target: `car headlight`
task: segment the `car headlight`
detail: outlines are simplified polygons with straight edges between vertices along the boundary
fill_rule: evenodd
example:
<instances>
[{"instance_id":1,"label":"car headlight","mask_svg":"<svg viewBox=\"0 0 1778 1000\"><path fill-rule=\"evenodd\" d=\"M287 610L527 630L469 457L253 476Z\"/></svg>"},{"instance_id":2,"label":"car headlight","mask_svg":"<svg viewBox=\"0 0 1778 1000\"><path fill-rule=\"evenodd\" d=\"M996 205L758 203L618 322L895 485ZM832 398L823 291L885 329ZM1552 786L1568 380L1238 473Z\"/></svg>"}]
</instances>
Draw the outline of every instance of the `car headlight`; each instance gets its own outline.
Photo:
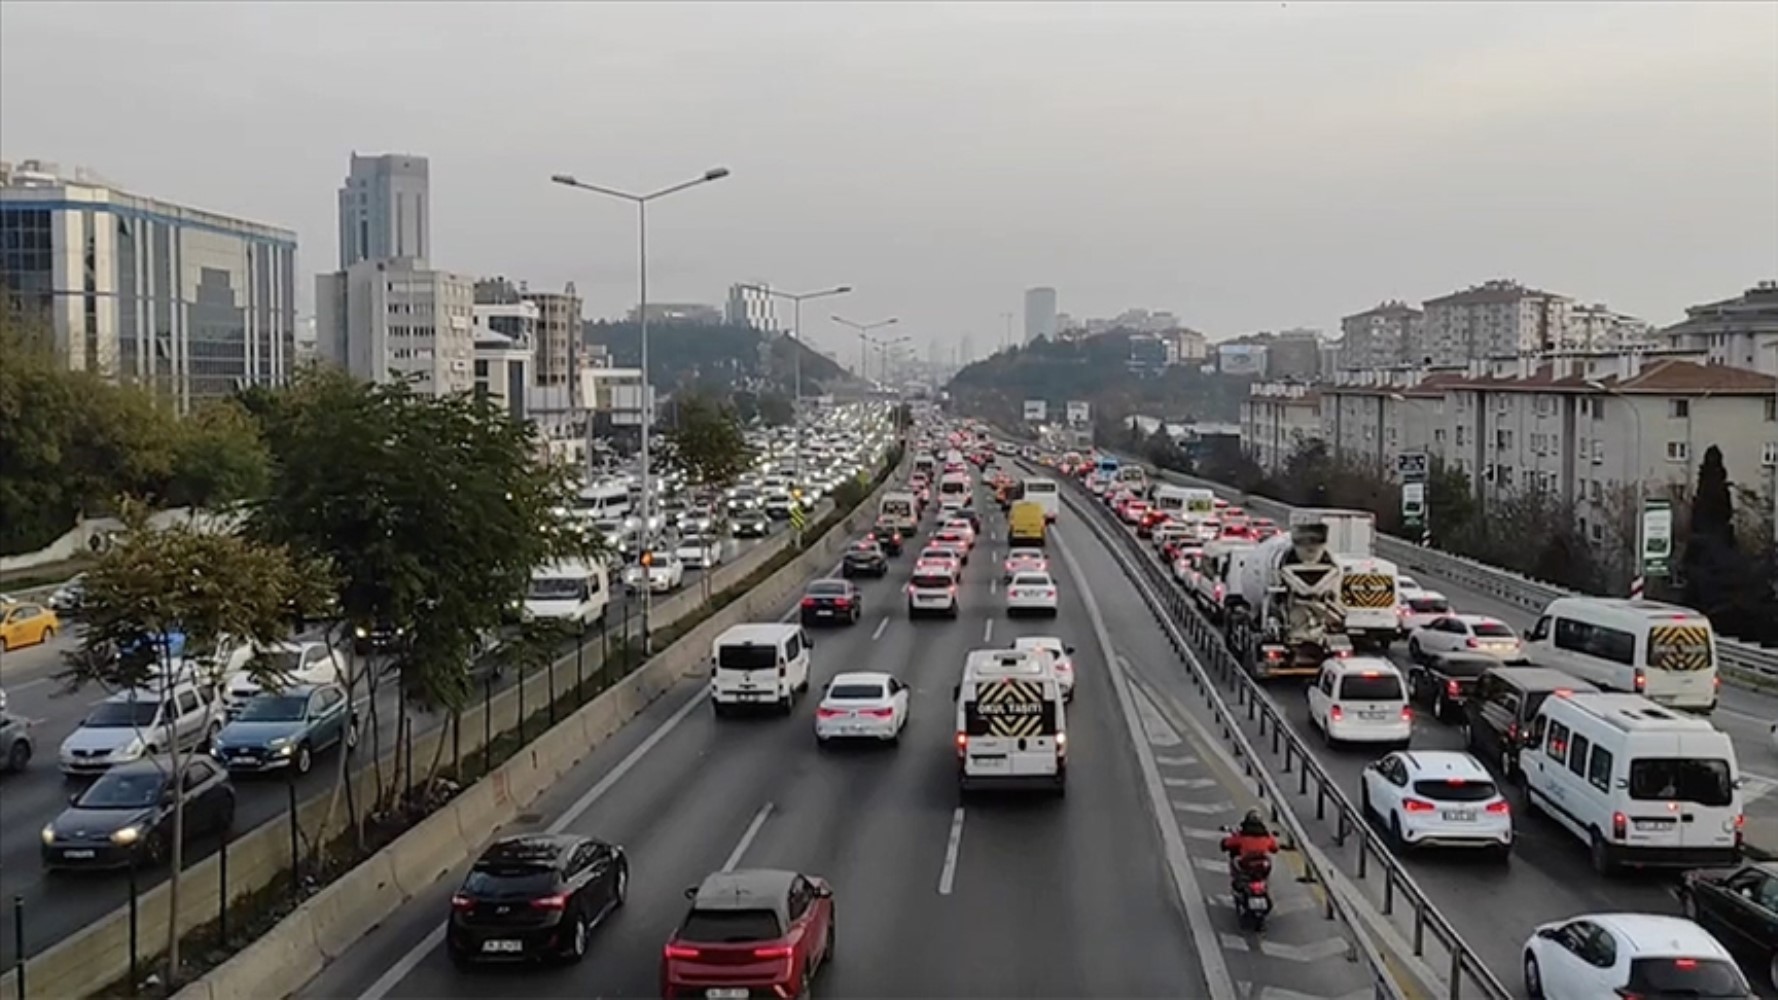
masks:
<instances>
[{"instance_id":1,"label":"car headlight","mask_svg":"<svg viewBox=\"0 0 1778 1000\"><path fill-rule=\"evenodd\" d=\"M289 740L280 739L273 741L269 746L278 757L287 757L291 755L293 748Z\"/></svg>"},{"instance_id":2,"label":"car headlight","mask_svg":"<svg viewBox=\"0 0 1778 1000\"><path fill-rule=\"evenodd\" d=\"M138 737L128 743L113 750L110 756L115 759L132 760L142 756L146 747Z\"/></svg>"},{"instance_id":3,"label":"car headlight","mask_svg":"<svg viewBox=\"0 0 1778 1000\"><path fill-rule=\"evenodd\" d=\"M139 839L141 830L133 825L121 828L113 833L110 838L115 845L126 846L133 844Z\"/></svg>"},{"instance_id":4,"label":"car headlight","mask_svg":"<svg viewBox=\"0 0 1778 1000\"><path fill-rule=\"evenodd\" d=\"M290 743L289 737L279 737L268 741L267 748L276 751L286 749Z\"/></svg>"},{"instance_id":5,"label":"car headlight","mask_svg":"<svg viewBox=\"0 0 1778 1000\"><path fill-rule=\"evenodd\" d=\"M56 837L56 832L53 824L48 824L43 827L41 834L42 842L47 845L55 843Z\"/></svg>"},{"instance_id":6,"label":"car headlight","mask_svg":"<svg viewBox=\"0 0 1778 1000\"><path fill-rule=\"evenodd\" d=\"M354 628L354 633L357 638L362 639L368 638L369 635L369 631L367 627L361 625Z\"/></svg>"}]
</instances>

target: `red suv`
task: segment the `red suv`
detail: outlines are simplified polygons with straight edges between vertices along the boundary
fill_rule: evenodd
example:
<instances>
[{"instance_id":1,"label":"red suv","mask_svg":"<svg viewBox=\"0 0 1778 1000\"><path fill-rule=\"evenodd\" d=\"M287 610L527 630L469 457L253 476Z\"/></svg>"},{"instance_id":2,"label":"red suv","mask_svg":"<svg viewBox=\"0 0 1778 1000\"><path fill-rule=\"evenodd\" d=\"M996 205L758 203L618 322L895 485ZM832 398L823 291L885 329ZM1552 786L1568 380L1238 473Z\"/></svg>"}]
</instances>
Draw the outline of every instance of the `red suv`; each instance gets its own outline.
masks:
<instances>
[{"instance_id":1,"label":"red suv","mask_svg":"<svg viewBox=\"0 0 1778 1000\"><path fill-rule=\"evenodd\" d=\"M757 869L711 874L699 886L686 890L692 907L663 949L660 996L665 1000L684 998L775 996L786 998L806 995L816 974L832 957L834 949L834 910L831 887L822 879L786 871Z\"/></svg>"}]
</instances>

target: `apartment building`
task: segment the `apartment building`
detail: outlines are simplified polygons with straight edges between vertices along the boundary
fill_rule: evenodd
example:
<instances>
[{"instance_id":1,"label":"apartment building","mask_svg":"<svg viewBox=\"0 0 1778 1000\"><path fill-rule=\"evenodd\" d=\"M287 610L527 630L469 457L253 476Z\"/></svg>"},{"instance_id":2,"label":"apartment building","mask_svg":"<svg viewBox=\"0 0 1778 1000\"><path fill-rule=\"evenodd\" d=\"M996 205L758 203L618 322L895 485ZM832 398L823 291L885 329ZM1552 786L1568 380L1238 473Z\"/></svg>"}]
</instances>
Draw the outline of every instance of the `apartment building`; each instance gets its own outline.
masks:
<instances>
[{"instance_id":1,"label":"apartment building","mask_svg":"<svg viewBox=\"0 0 1778 1000\"><path fill-rule=\"evenodd\" d=\"M1463 364L1475 359L1553 351L1565 345L1573 302L1567 297L1525 287L1513 281L1495 280L1449 295L1427 300L1423 304L1423 352L1431 365Z\"/></svg>"},{"instance_id":2,"label":"apartment building","mask_svg":"<svg viewBox=\"0 0 1778 1000\"><path fill-rule=\"evenodd\" d=\"M1778 281L1760 281L1741 296L1686 308L1687 318L1679 323L1661 330L1658 336L1673 347L1704 351L1711 363L1778 375Z\"/></svg>"},{"instance_id":3,"label":"apartment building","mask_svg":"<svg viewBox=\"0 0 1778 1000\"><path fill-rule=\"evenodd\" d=\"M474 281L466 276L431 269L416 258L362 260L341 271L316 276L316 313L319 354L358 378L373 382L408 381L418 393L444 395L474 390L473 357L476 343L473 327Z\"/></svg>"},{"instance_id":4,"label":"apartment building","mask_svg":"<svg viewBox=\"0 0 1778 1000\"><path fill-rule=\"evenodd\" d=\"M1348 381L1320 387L1321 436L1332 452L1347 461L1370 467L1393 479L1399 454L1421 452L1442 457L1446 454L1450 432L1446 418L1446 387L1462 380L1461 374L1435 373L1422 378L1418 372L1381 370L1350 374Z\"/></svg>"},{"instance_id":5,"label":"apartment building","mask_svg":"<svg viewBox=\"0 0 1778 1000\"><path fill-rule=\"evenodd\" d=\"M1342 337L1339 358L1339 368L1361 370L1417 363L1421 360L1424 312L1398 300L1384 301L1370 310L1341 318Z\"/></svg>"},{"instance_id":6,"label":"apartment building","mask_svg":"<svg viewBox=\"0 0 1778 1000\"><path fill-rule=\"evenodd\" d=\"M1620 352L1647 349L1654 346L1654 331L1652 325L1639 318L1616 312L1601 304L1574 304L1569 311L1567 327L1563 333L1561 347L1566 350L1590 352Z\"/></svg>"},{"instance_id":7,"label":"apartment building","mask_svg":"<svg viewBox=\"0 0 1778 1000\"><path fill-rule=\"evenodd\" d=\"M1252 384L1249 396L1240 406L1240 438L1243 451L1268 473L1281 472L1292 454L1304 444L1322 437L1321 396L1317 389L1302 384L1269 382Z\"/></svg>"}]
</instances>

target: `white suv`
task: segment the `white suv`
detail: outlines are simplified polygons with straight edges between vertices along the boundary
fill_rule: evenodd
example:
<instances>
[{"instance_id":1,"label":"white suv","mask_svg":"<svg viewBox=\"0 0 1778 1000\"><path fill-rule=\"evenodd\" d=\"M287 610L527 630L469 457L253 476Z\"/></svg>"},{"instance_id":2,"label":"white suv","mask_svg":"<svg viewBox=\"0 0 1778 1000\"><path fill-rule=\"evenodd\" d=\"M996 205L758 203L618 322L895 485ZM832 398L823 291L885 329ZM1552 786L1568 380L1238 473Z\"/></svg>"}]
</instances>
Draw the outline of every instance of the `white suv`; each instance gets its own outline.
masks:
<instances>
[{"instance_id":1,"label":"white suv","mask_svg":"<svg viewBox=\"0 0 1778 1000\"><path fill-rule=\"evenodd\" d=\"M1325 661L1316 682L1307 689L1310 723L1319 730L1329 747L1337 743L1388 743L1406 747L1411 739L1413 714L1409 705L1406 685L1399 670L1388 660L1375 656L1355 657L1332 658Z\"/></svg>"},{"instance_id":2,"label":"white suv","mask_svg":"<svg viewBox=\"0 0 1778 1000\"><path fill-rule=\"evenodd\" d=\"M95 704L77 729L62 742L58 763L63 773L72 777L100 775L115 765L170 751L174 746L195 749L211 746L223 723L221 712L210 702L202 688L189 682L178 682L159 690L142 689L118 692Z\"/></svg>"},{"instance_id":3,"label":"white suv","mask_svg":"<svg viewBox=\"0 0 1778 1000\"><path fill-rule=\"evenodd\" d=\"M1542 1000L1591 1000L1598 997L1710 997L1725 1000L1756 997L1727 948L1696 923L1680 917L1638 913L1609 913L1583 915L1539 926L1523 948L1522 964L1527 995Z\"/></svg>"},{"instance_id":4,"label":"white suv","mask_svg":"<svg viewBox=\"0 0 1778 1000\"><path fill-rule=\"evenodd\" d=\"M958 616L957 577L948 569L927 565L917 568L907 588L909 618L929 614L939 614L953 618Z\"/></svg>"},{"instance_id":5,"label":"white suv","mask_svg":"<svg viewBox=\"0 0 1778 1000\"><path fill-rule=\"evenodd\" d=\"M1515 837L1511 809L1488 771L1468 753L1452 751L1403 751L1392 753L1366 766L1361 775L1361 802L1364 813L1386 826L1398 850L1423 847L1479 848L1491 851L1502 861L1508 860Z\"/></svg>"}]
</instances>

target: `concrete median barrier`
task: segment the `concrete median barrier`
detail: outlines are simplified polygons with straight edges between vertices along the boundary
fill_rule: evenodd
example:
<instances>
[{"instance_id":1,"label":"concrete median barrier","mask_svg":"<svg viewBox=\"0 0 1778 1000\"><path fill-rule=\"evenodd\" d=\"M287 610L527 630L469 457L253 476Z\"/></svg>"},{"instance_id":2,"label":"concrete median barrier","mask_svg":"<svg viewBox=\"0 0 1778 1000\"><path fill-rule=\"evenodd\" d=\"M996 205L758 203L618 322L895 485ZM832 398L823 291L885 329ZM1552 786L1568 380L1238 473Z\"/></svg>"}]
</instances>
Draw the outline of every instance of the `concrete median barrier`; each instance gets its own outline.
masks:
<instances>
[{"instance_id":1,"label":"concrete median barrier","mask_svg":"<svg viewBox=\"0 0 1778 1000\"><path fill-rule=\"evenodd\" d=\"M874 520L875 508L891 477L806 551L684 635L457 796L450 806L425 820L304 903L262 937L178 993L179 1000L263 1000L290 995L398 907L464 860L607 738L686 677L704 669L714 637L733 624L771 618L810 575L828 571L848 542ZM28 961L26 1000L62 1000L91 996L128 974L128 912L124 907ZM280 817L234 840L228 857L231 901L263 888L290 868L288 820ZM466 755L481 749L483 732L503 733L518 727L520 691L512 686L462 713L457 751ZM195 928L216 920L219 873L214 856L188 868L182 884L181 929ZM783 551L790 539L782 533L719 568L712 577L713 595L746 580ZM307 843L345 831L346 809L334 810L327 830L331 789L299 804L298 816ZM164 928L169 912L164 883L139 896L139 928ZM702 593L688 590L685 604L656 604L656 623L663 629L703 609ZM525 678L524 703L527 715L546 705L550 679L541 670ZM439 740L451 738L443 725L413 738L415 761L429 763ZM372 801L376 792L373 768L367 763L350 776L358 803ZM571 652L556 662L556 693L570 687L576 655ZM582 654L582 671L598 669L600 647L595 643ZM0 996L17 997L16 972L0 975ZM380 760L385 782L398 773L395 748ZM151 955L157 943L146 929L145 948Z\"/></svg>"}]
</instances>

